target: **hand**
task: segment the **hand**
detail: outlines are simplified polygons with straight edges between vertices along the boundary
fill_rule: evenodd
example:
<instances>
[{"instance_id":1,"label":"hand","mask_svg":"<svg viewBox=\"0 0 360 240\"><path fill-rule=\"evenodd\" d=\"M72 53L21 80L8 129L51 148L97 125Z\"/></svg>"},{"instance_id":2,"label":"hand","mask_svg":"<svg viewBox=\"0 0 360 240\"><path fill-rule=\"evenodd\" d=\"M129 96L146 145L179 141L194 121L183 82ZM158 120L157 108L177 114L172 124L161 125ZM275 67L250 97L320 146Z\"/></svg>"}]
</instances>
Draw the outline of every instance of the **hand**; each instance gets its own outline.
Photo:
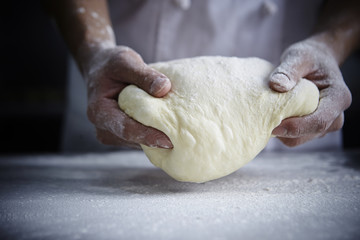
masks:
<instances>
[{"instance_id":1,"label":"hand","mask_svg":"<svg viewBox=\"0 0 360 240\"><path fill-rule=\"evenodd\" d=\"M83 68L83 74L87 84L88 90L88 107L87 112L89 120L95 125L98 140L104 144L126 146L138 148L140 143L150 147L171 148L173 147L171 142L167 136L159 130L145 126L131 118L119 109L117 99L119 94L128 84L132 84L136 85L155 97L161 97L167 94L171 87L171 83L167 77L146 65L138 54L129 48L120 46L97 50L91 59Z\"/></svg>"},{"instance_id":2,"label":"hand","mask_svg":"<svg viewBox=\"0 0 360 240\"><path fill-rule=\"evenodd\" d=\"M319 105L315 112L306 116L300 117L294 117L283 120L280 125L273 130L272 134L276 135L286 146L297 146L317 137L321 137L330 132L338 130L342 128L344 120L344 110L350 106L351 102L351 94L344 81L333 52L323 42L312 39L309 39L291 46L283 53L281 64L274 70L270 76L270 87L274 90L280 92L286 92L292 89L296 85L300 78L305 78L311 81L318 87L320 94Z\"/></svg>"}]
</instances>

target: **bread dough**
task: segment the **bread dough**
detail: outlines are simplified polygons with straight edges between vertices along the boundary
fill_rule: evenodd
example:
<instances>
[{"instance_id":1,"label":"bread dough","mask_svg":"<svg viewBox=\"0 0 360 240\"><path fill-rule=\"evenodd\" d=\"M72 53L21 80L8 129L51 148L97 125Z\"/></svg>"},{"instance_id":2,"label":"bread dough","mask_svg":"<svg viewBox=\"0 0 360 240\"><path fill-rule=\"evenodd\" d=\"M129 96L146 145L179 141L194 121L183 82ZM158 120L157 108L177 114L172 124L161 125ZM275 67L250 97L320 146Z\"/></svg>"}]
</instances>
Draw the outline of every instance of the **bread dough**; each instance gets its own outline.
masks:
<instances>
[{"instance_id":1,"label":"bread dough","mask_svg":"<svg viewBox=\"0 0 360 240\"><path fill-rule=\"evenodd\" d=\"M319 97L318 89L313 83L302 78L294 89L286 93L278 93L270 89L268 85L268 77L273 69L272 64L264 60L256 58L217 57L200 57L156 63L151 66L166 75L172 81L172 89L164 98L155 98L136 86L131 85L126 87L119 95L119 105L128 115L145 125L159 129L167 135L173 144L173 149L152 148L142 145L144 152L154 165L161 168L176 180L194 182L204 182L225 176L235 171L255 157L266 145L271 136L271 132L284 119L291 116L300 116L309 114L317 108Z\"/></svg>"}]
</instances>

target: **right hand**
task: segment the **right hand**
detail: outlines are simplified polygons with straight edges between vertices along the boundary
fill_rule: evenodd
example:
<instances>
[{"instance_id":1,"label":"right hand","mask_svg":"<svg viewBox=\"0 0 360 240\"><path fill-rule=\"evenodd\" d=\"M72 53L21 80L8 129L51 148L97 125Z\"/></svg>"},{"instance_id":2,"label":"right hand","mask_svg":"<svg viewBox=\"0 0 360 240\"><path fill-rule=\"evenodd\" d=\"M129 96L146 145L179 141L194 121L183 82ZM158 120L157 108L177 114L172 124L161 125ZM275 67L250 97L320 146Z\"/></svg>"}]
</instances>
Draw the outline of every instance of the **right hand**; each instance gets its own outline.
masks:
<instances>
[{"instance_id":1,"label":"right hand","mask_svg":"<svg viewBox=\"0 0 360 240\"><path fill-rule=\"evenodd\" d=\"M171 82L165 75L156 71L144 63L140 55L128 47L118 46L114 47L99 49L82 69L88 88L88 103L87 114L89 119L95 126L98 140L106 145L125 146L129 147L140 148L139 143L151 147L168 148L174 148L168 137L160 131L154 128L145 126L131 118L119 108L117 100L119 94L128 84L133 84L155 97L163 97L171 90Z\"/></svg>"},{"instance_id":2,"label":"right hand","mask_svg":"<svg viewBox=\"0 0 360 240\"><path fill-rule=\"evenodd\" d=\"M329 48L324 39L315 36L292 45L285 51L281 59L281 63L273 72L270 77L270 86L274 91L281 92L286 92L294 88L300 79L304 78L312 82L318 87L320 94L318 107L314 112L305 116L288 118L282 121L280 125L273 130L272 134L277 136L284 144L290 147L297 146L316 138L324 136L328 133L341 129L344 122L344 111L351 105L351 94L345 83L340 70L338 64L331 48Z\"/></svg>"}]
</instances>

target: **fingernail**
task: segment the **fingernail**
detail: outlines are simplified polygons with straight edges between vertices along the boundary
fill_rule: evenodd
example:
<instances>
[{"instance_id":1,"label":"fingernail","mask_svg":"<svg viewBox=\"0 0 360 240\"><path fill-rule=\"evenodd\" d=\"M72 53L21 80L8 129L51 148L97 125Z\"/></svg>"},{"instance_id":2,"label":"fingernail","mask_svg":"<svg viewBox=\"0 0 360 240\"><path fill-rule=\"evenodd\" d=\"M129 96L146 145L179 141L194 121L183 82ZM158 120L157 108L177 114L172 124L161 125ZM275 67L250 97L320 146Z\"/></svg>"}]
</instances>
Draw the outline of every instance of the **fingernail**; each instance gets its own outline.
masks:
<instances>
[{"instance_id":1,"label":"fingernail","mask_svg":"<svg viewBox=\"0 0 360 240\"><path fill-rule=\"evenodd\" d=\"M173 147L173 146L170 140L166 137L162 137L156 140L156 145L161 148L168 149L172 149Z\"/></svg>"},{"instance_id":2,"label":"fingernail","mask_svg":"<svg viewBox=\"0 0 360 240\"><path fill-rule=\"evenodd\" d=\"M283 127L279 127L281 126L277 127L272 131L272 133L273 135L282 137L285 136L286 136L287 130Z\"/></svg>"},{"instance_id":3,"label":"fingernail","mask_svg":"<svg viewBox=\"0 0 360 240\"><path fill-rule=\"evenodd\" d=\"M164 88L166 88L169 82L169 80L168 78L164 76L159 76L161 77L157 77L153 82L150 87L150 92L153 94L157 94L162 92Z\"/></svg>"},{"instance_id":4,"label":"fingernail","mask_svg":"<svg viewBox=\"0 0 360 240\"><path fill-rule=\"evenodd\" d=\"M294 84L293 83L286 74L277 72L277 73L272 74L270 80L273 88L274 86L275 90L277 90L281 92L285 92L291 90Z\"/></svg>"}]
</instances>

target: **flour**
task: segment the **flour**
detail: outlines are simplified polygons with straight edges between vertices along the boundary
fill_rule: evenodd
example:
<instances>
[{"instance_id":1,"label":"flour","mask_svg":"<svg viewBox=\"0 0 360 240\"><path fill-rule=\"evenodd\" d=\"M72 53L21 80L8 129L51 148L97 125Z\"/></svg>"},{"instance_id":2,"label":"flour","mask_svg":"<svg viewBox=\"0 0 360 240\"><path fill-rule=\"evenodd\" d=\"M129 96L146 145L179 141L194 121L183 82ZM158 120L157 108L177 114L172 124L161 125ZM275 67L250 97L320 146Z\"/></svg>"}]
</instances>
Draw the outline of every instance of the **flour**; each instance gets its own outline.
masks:
<instances>
[{"instance_id":1,"label":"flour","mask_svg":"<svg viewBox=\"0 0 360 240\"><path fill-rule=\"evenodd\" d=\"M83 7L81 7L76 10L78 14L79 13L82 14L86 12L85 8Z\"/></svg>"},{"instance_id":2,"label":"flour","mask_svg":"<svg viewBox=\"0 0 360 240\"><path fill-rule=\"evenodd\" d=\"M99 17L98 13L94 12L91 12L91 16L95 19L98 19Z\"/></svg>"},{"instance_id":3,"label":"flour","mask_svg":"<svg viewBox=\"0 0 360 240\"><path fill-rule=\"evenodd\" d=\"M199 184L186 183L175 181L149 163L144 154L138 151L121 151L91 154L10 156L0 156L0 222L2 239L151 239L263 239L276 240L285 238L321 240L326 239L359 239L360 191L360 173L358 169L349 167L349 162L358 167L359 152L299 153L262 153L252 162L233 174L218 180Z\"/></svg>"}]
</instances>

